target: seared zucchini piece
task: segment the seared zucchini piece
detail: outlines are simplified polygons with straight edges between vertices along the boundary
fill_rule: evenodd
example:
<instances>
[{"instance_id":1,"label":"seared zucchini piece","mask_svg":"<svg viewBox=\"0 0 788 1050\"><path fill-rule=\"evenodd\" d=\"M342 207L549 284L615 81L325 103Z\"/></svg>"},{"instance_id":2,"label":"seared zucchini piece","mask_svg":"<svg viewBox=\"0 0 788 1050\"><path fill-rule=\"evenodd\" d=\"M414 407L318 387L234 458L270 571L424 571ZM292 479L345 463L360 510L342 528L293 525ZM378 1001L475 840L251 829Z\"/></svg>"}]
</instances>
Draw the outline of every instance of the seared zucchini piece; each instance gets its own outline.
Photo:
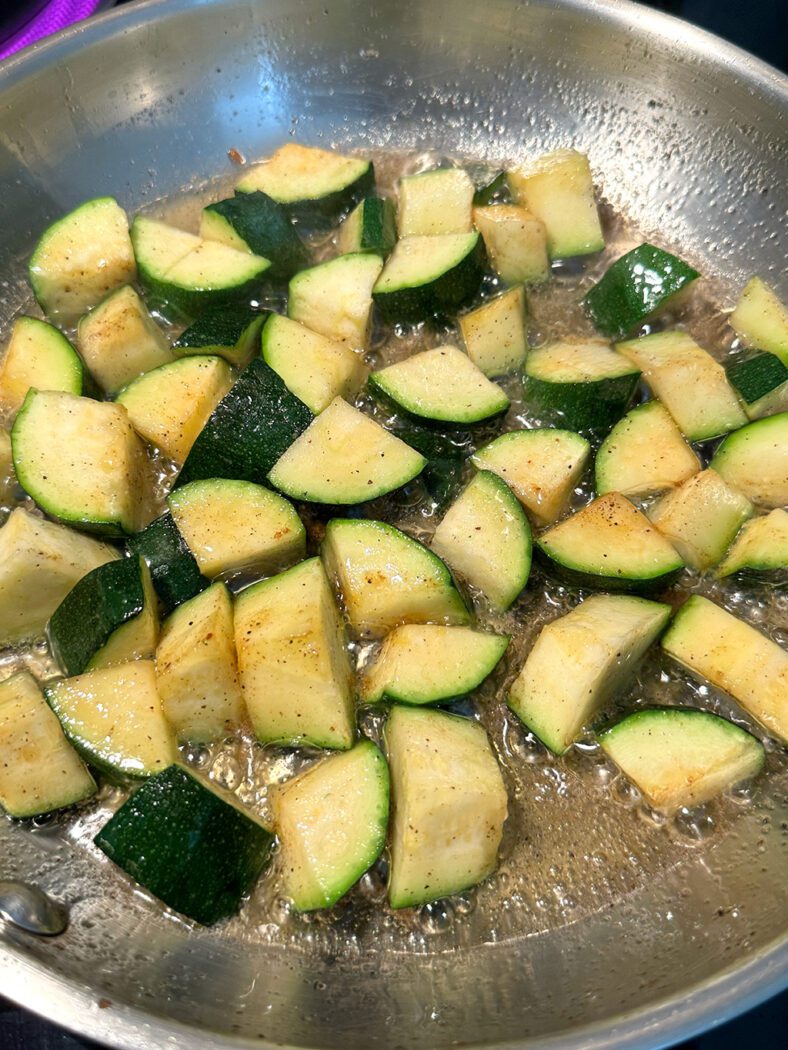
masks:
<instances>
[{"instance_id":1,"label":"seared zucchini piece","mask_svg":"<svg viewBox=\"0 0 788 1050\"><path fill-rule=\"evenodd\" d=\"M638 711L605 732L600 739L602 748L630 780L634 782L654 808L671 813L679 808L698 806L731 787L757 775L763 767L765 754L761 743L740 727L707 712L674 708Z\"/></svg>"},{"instance_id":2,"label":"seared zucchini piece","mask_svg":"<svg viewBox=\"0 0 788 1050\"><path fill-rule=\"evenodd\" d=\"M352 747L355 736L355 719L352 672L345 644L343 624L320 559L314 558L241 592L235 602L235 635L240 675L245 702L257 738L264 742L343 749Z\"/></svg>"},{"instance_id":3,"label":"seared zucchini piece","mask_svg":"<svg viewBox=\"0 0 788 1050\"><path fill-rule=\"evenodd\" d=\"M508 705L528 728L555 754L563 754L606 701L628 686L644 654L666 626L671 616L671 606L626 595L596 595L588 598L567 614L553 621L542 629L509 693Z\"/></svg>"},{"instance_id":4,"label":"seared zucchini piece","mask_svg":"<svg viewBox=\"0 0 788 1050\"><path fill-rule=\"evenodd\" d=\"M469 233L472 229L471 213L474 188L472 181L464 170L456 168L445 168L403 177L399 180L397 221L399 238Z\"/></svg>"},{"instance_id":5,"label":"seared zucchini piece","mask_svg":"<svg viewBox=\"0 0 788 1050\"><path fill-rule=\"evenodd\" d=\"M717 568L716 575L721 578L736 573L751 575L767 574L777 570L788 569L788 512L781 509L774 509L767 515L755 518L745 523L726 556Z\"/></svg>"},{"instance_id":6,"label":"seared zucchini piece","mask_svg":"<svg viewBox=\"0 0 788 1050\"><path fill-rule=\"evenodd\" d=\"M5 503L11 495L15 484L15 477L13 469L13 458L10 434L5 429L0 429L0 503Z\"/></svg>"},{"instance_id":7,"label":"seared zucchini piece","mask_svg":"<svg viewBox=\"0 0 788 1050\"><path fill-rule=\"evenodd\" d=\"M83 368L81 360L68 340L53 326L32 317L22 316L15 321L5 355L0 363L0 408L9 419L17 413L30 389L55 390L81 395L83 391Z\"/></svg>"},{"instance_id":8,"label":"seared zucchini piece","mask_svg":"<svg viewBox=\"0 0 788 1050\"><path fill-rule=\"evenodd\" d=\"M396 241L396 230L395 207L391 200L374 197L368 197L360 202L341 225L336 246L341 254L370 252L384 258L391 252Z\"/></svg>"},{"instance_id":9,"label":"seared zucchini piece","mask_svg":"<svg viewBox=\"0 0 788 1050\"><path fill-rule=\"evenodd\" d=\"M146 782L128 799L97 834L93 842L131 878L176 911L203 925L211 925L237 912L244 898L268 863L274 837L252 812L241 808L232 795L202 781L179 765L172 765Z\"/></svg>"},{"instance_id":10,"label":"seared zucchini piece","mask_svg":"<svg viewBox=\"0 0 788 1050\"><path fill-rule=\"evenodd\" d=\"M299 270L308 265L309 255L284 207L265 193L258 190L245 193L208 205L201 214L200 236L205 239L218 241L234 249L247 252L271 261L268 277L286 280Z\"/></svg>"},{"instance_id":11,"label":"seared zucchini piece","mask_svg":"<svg viewBox=\"0 0 788 1050\"><path fill-rule=\"evenodd\" d=\"M95 782L84 764L65 737L56 717L47 705L36 680L24 670L0 683L0 753L3 757L0 767L0 804L9 816L19 819L33 817L66 807L92 796L96 790Z\"/></svg>"},{"instance_id":12,"label":"seared zucchini piece","mask_svg":"<svg viewBox=\"0 0 788 1050\"><path fill-rule=\"evenodd\" d=\"M662 639L662 647L666 652L690 671L728 693L771 734L788 743L788 653L770 638L701 595L692 595L679 610L670 629Z\"/></svg>"},{"instance_id":13,"label":"seared zucchini piece","mask_svg":"<svg viewBox=\"0 0 788 1050\"><path fill-rule=\"evenodd\" d=\"M303 912L332 907L377 859L385 843L389 812L389 771L383 755L371 741L363 740L347 753L329 756L276 789L273 803L277 835L281 841L284 894L293 901L296 910Z\"/></svg>"},{"instance_id":14,"label":"seared zucchini piece","mask_svg":"<svg viewBox=\"0 0 788 1050\"><path fill-rule=\"evenodd\" d=\"M468 888L483 880L494 870L508 806L505 785L483 727L477 723L435 710L394 706L385 728L385 746L390 765L393 811L390 851L389 902L392 908L414 907Z\"/></svg>"},{"instance_id":15,"label":"seared zucchini piece","mask_svg":"<svg viewBox=\"0 0 788 1050\"><path fill-rule=\"evenodd\" d=\"M518 369L526 358L527 346L525 327L526 319L526 306L524 289L519 285L495 297L476 309L460 316L458 320L468 356L484 374L490 377L505 375Z\"/></svg>"},{"instance_id":16,"label":"seared zucchini piece","mask_svg":"<svg viewBox=\"0 0 788 1050\"><path fill-rule=\"evenodd\" d=\"M370 253L355 253L343 255L296 274L289 283L288 315L292 320L300 322L313 331L358 350L366 349L370 335L372 308L372 291L383 265L381 257Z\"/></svg>"},{"instance_id":17,"label":"seared zucchini piece","mask_svg":"<svg viewBox=\"0 0 788 1050\"><path fill-rule=\"evenodd\" d=\"M381 636L400 624L434 622L450 625L468 623L470 615L446 565L425 546L384 522L356 519L334 519L328 523L321 551L328 575L334 581L353 631L359 635Z\"/></svg>"},{"instance_id":18,"label":"seared zucchini piece","mask_svg":"<svg viewBox=\"0 0 788 1050\"><path fill-rule=\"evenodd\" d=\"M725 367L728 380L736 391L743 404L748 418L753 420L779 412L788 410L788 368L777 355L764 351L743 351L728 361Z\"/></svg>"},{"instance_id":19,"label":"seared zucchini piece","mask_svg":"<svg viewBox=\"0 0 788 1050\"><path fill-rule=\"evenodd\" d=\"M771 289L758 277L753 277L746 285L728 321L745 344L774 354L788 367L788 310Z\"/></svg>"},{"instance_id":20,"label":"seared zucchini piece","mask_svg":"<svg viewBox=\"0 0 788 1050\"><path fill-rule=\"evenodd\" d=\"M197 563L169 513L154 520L144 530L128 538L126 545L131 554L142 556L150 568L153 583L165 613L198 593L209 584L201 574Z\"/></svg>"},{"instance_id":21,"label":"seared zucchini piece","mask_svg":"<svg viewBox=\"0 0 788 1050\"><path fill-rule=\"evenodd\" d=\"M505 284L540 283L550 276L550 262L547 250L547 237L545 227L541 220L521 206L504 204L487 207L476 207L473 211L473 224L483 237L491 267Z\"/></svg>"},{"instance_id":22,"label":"seared zucchini piece","mask_svg":"<svg viewBox=\"0 0 788 1050\"><path fill-rule=\"evenodd\" d=\"M785 507L788 503L788 411L750 423L727 437L717 449L710 464L728 484L745 495L754 503L769 508Z\"/></svg>"},{"instance_id":23,"label":"seared zucchini piece","mask_svg":"<svg viewBox=\"0 0 788 1050\"><path fill-rule=\"evenodd\" d=\"M268 314L262 313L255 314L250 311L225 310L198 318L183 332L173 345L173 351L178 356L204 354L223 357L230 365L240 369L244 369L259 352L260 333Z\"/></svg>"},{"instance_id":24,"label":"seared zucchini piece","mask_svg":"<svg viewBox=\"0 0 788 1050\"><path fill-rule=\"evenodd\" d=\"M89 200L55 222L42 235L30 260L29 275L34 294L47 316L67 327L114 289L135 279L136 267L125 213L112 197Z\"/></svg>"}]
</instances>

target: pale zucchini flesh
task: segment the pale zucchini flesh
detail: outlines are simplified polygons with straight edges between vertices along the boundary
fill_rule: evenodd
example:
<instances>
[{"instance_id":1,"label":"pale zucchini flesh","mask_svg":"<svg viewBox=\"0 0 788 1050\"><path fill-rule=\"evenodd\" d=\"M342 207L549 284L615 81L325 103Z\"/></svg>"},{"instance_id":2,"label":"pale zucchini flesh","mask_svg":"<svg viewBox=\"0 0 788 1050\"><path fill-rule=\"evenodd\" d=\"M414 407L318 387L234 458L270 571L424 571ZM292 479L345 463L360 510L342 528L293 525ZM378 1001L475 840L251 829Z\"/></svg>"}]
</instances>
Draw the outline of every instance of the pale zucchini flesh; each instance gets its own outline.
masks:
<instances>
[{"instance_id":1,"label":"pale zucchini flesh","mask_svg":"<svg viewBox=\"0 0 788 1050\"><path fill-rule=\"evenodd\" d=\"M788 367L788 310L773 291L759 277L753 277L746 285L729 319L730 324L746 345L752 346L775 354Z\"/></svg>"},{"instance_id":2,"label":"pale zucchini flesh","mask_svg":"<svg viewBox=\"0 0 788 1050\"><path fill-rule=\"evenodd\" d=\"M0 501L4 502L11 497L15 484L15 477L13 467L13 457L10 433L0 428Z\"/></svg>"},{"instance_id":3,"label":"pale zucchini flesh","mask_svg":"<svg viewBox=\"0 0 788 1050\"><path fill-rule=\"evenodd\" d=\"M262 191L308 223L320 217L332 218L355 199L372 188L374 177L371 163L368 159L341 155L335 152L288 142L261 164L253 166L236 185L237 192Z\"/></svg>"},{"instance_id":4,"label":"pale zucchini flesh","mask_svg":"<svg viewBox=\"0 0 788 1050\"><path fill-rule=\"evenodd\" d=\"M473 208L473 223L482 236L491 266L505 284L536 284L546 280L550 273L550 261L547 248L547 236L544 223L525 208L515 205L500 204Z\"/></svg>"},{"instance_id":5,"label":"pale zucchini flesh","mask_svg":"<svg viewBox=\"0 0 788 1050\"><path fill-rule=\"evenodd\" d=\"M718 577L724 577L736 573L767 573L788 568L788 510L774 509L769 514L757 517L745 523L725 557L715 571Z\"/></svg>"},{"instance_id":6,"label":"pale zucchini flesh","mask_svg":"<svg viewBox=\"0 0 788 1050\"><path fill-rule=\"evenodd\" d=\"M474 185L465 170L448 168L425 172L400 179L397 221L399 237L434 236L467 233L472 230L471 213L474 191Z\"/></svg>"},{"instance_id":7,"label":"pale zucchini flesh","mask_svg":"<svg viewBox=\"0 0 788 1050\"><path fill-rule=\"evenodd\" d=\"M526 329L526 304L524 288L517 286L488 301L476 309L460 316L458 321L468 356L484 374L490 377L505 375L518 369L525 359L527 350Z\"/></svg>"},{"instance_id":8,"label":"pale zucchini flesh","mask_svg":"<svg viewBox=\"0 0 788 1050\"><path fill-rule=\"evenodd\" d=\"M10 339L0 366L0 408L10 419L17 413L30 389L59 390L81 396L83 388L83 367L79 357L70 343L56 328L36 318L23 316L14 321Z\"/></svg>"},{"instance_id":9,"label":"pale zucchini flesh","mask_svg":"<svg viewBox=\"0 0 788 1050\"><path fill-rule=\"evenodd\" d=\"M367 348L370 332L372 312L372 290L384 264L379 256L369 253L354 253L341 256L296 274L289 283L288 317L299 322L313 331L344 344L352 349L363 350Z\"/></svg>"},{"instance_id":10,"label":"pale zucchini flesh","mask_svg":"<svg viewBox=\"0 0 788 1050\"><path fill-rule=\"evenodd\" d=\"M755 504L768 508L788 507L788 411L750 423L726 438L717 449L710 464L730 486L742 493Z\"/></svg>"}]
</instances>

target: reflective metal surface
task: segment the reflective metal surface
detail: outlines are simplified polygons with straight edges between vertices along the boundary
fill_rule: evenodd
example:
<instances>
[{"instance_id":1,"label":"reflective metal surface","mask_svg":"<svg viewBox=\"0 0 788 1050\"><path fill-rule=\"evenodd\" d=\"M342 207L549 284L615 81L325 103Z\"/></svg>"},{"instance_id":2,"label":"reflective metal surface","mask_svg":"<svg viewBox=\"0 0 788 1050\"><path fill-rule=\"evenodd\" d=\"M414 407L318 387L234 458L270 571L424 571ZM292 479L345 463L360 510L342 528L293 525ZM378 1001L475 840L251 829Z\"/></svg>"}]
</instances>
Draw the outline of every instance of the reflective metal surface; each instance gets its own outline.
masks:
<instances>
[{"instance_id":1,"label":"reflective metal surface","mask_svg":"<svg viewBox=\"0 0 788 1050\"><path fill-rule=\"evenodd\" d=\"M104 17L7 64L0 72L0 264L4 317L25 300L24 260L45 224L85 198L113 192L130 210L232 170L226 150L261 156L292 134L305 143L441 150L503 160L570 143L588 151L606 199L682 249L729 289L754 271L786 293L784 222L788 92L784 79L746 55L680 23L629 4L498 0L316 0L153 0ZM609 1048L664 1046L750 1006L785 984L787 963L786 797L775 780L710 848L685 849L680 860L653 878L631 878L605 908L584 912L562 926L524 937L490 928L471 945L459 948L440 938L409 952L359 939L345 946L308 934L290 944L267 943L247 926L199 932L161 914L57 824L36 830L0 823L0 877L33 881L72 906L70 927L56 940L38 940L6 924L0 930L0 987L5 994L93 1038L124 1047L280 1045L368 1050L374 1047L434 1048L455 1045Z\"/></svg>"},{"instance_id":2,"label":"reflective metal surface","mask_svg":"<svg viewBox=\"0 0 788 1050\"><path fill-rule=\"evenodd\" d=\"M0 918L27 932L41 936L57 936L64 932L68 924L68 912L65 906L53 900L39 888L19 881L0 881Z\"/></svg>"}]
</instances>

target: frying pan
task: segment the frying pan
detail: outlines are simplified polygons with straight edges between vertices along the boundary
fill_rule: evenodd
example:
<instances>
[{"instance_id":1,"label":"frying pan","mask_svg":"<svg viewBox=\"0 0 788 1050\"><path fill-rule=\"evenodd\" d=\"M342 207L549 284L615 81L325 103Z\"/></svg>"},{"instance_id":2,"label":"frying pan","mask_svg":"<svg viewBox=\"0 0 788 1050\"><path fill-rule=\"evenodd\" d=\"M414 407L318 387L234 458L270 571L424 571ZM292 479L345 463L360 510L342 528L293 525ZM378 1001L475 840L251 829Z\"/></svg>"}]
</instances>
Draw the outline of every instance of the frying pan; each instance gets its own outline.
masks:
<instances>
[{"instance_id":1,"label":"frying pan","mask_svg":"<svg viewBox=\"0 0 788 1050\"><path fill-rule=\"evenodd\" d=\"M755 271L785 295L786 125L788 86L777 73L729 45L666 16L618 2L478 0L149 0L95 20L7 63L0 75L0 267L5 318L25 300L24 261L43 226L83 199L112 192L131 210L231 171L227 149L261 157L292 135L304 143L441 151L497 160L572 144L589 153L606 201L701 264L729 304L734 286ZM779 990L788 969L785 776L777 769L723 835L709 844L685 845L655 874L636 857L610 897L544 929L520 921L534 900L513 890L492 917L482 907L447 932L436 928L376 934L313 922L287 938L247 920L221 929L191 931L154 907L56 823L36 831L0 822L0 877L28 879L70 904L71 924L62 937L40 940L7 924L0 929L0 987L5 995L81 1033L119 1047L299 1046L356 1048L465 1046L595 1048L662 1047L726 1018ZM579 833L570 821L551 830L562 848ZM588 874L579 862L575 880L581 891Z\"/></svg>"}]
</instances>

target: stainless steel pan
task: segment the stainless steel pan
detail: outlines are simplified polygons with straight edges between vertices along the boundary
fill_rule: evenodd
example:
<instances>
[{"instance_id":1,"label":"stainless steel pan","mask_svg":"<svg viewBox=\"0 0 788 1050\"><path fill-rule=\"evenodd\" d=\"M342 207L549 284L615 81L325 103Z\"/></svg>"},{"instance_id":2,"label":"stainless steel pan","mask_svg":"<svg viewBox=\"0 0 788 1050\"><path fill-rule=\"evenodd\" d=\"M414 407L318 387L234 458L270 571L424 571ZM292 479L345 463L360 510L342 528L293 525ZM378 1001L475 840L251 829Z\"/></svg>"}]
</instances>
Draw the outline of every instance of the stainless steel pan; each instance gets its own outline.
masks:
<instances>
[{"instance_id":1,"label":"stainless steel pan","mask_svg":"<svg viewBox=\"0 0 788 1050\"><path fill-rule=\"evenodd\" d=\"M80 200L111 191L131 209L229 171L228 148L261 156L294 133L302 142L445 150L496 159L572 143L589 152L607 200L703 263L724 289L755 271L786 292L784 225L788 92L784 79L738 50L683 24L631 4L614 2L475 0L150 0L99 19L8 63L0 72L0 262L4 317L25 298L23 261L44 225ZM699 849L685 847L657 874L636 870L603 908L588 908L563 925L523 937L511 917L497 925L469 919L465 934L393 938L345 940L316 925L288 944L242 923L223 931L192 932L161 915L56 826L35 833L0 822L0 876L31 879L71 904L71 925L63 937L42 941L7 926L0 928L0 991L87 1036L125 1047L285 1045L353 1048L470 1045L608 1048L663 1046L731 1015L776 991L786 978L786 784L776 775L724 836Z\"/></svg>"}]
</instances>

